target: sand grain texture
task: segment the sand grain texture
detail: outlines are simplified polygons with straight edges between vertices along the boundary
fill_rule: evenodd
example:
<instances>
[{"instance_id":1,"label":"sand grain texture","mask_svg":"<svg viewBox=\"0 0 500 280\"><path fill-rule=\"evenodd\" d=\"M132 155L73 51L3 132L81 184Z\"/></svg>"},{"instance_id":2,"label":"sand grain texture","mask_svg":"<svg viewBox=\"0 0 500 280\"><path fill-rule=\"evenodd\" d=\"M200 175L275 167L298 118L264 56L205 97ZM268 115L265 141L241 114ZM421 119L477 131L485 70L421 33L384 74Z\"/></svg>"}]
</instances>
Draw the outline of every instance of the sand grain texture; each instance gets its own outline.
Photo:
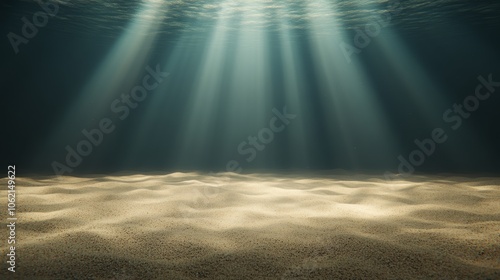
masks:
<instances>
[{"instance_id":1,"label":"sand grain texture","mask_svg":"<svg viewBox=\"0 0 500 280\"><path fill-rule=\"evenodd\" d=\"M390 182L371 176L338 175L224 174L173 173L166 175L128 175L48 178L17 178L18 225L17 230L17 270L15 274L8 272L5 262L6 242L2 243L4 260L0 278L21 279L411 279L500 279L500 179L433 176L417 176ZM6 240L8 232L5 227L0 231L1 238ZM6 214L2 210L0 219L6 222ZM1 190L1 195L6 199L6 190Z\"/></svg>"}]
</instances>

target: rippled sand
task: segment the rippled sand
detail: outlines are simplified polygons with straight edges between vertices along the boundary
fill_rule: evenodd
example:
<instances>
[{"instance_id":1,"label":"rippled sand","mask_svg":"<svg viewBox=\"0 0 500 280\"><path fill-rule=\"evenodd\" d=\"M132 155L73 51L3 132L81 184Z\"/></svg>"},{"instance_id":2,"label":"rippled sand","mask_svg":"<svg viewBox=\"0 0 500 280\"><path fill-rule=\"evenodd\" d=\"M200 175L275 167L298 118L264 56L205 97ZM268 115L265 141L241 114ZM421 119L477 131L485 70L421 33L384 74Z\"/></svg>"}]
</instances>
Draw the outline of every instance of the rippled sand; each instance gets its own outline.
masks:
<instances>
[{"instance_id":1,"label":"rippled sand","mask_svg":"<svg viewBox=\"0 0 500 280\"><path fill-rule=\"evenodd\" d=\"M130 175L48 178L17 178L18 228L18 265L16 274L8 272L4 257L0 278L6 275L30 279L74 279L78 278L115 279L357 279L500 279L500 178L414 177L391 182L376 177L342 174L333 175L323 174L308 175L258 174L250 175L220 174L174 173L166 175ZM0 231L3 240L8 233L5 227ZM1 195L6 199L6 190L1 190ZM5 211L0 218L6 222Z\"/></svg>"}]
</instances>

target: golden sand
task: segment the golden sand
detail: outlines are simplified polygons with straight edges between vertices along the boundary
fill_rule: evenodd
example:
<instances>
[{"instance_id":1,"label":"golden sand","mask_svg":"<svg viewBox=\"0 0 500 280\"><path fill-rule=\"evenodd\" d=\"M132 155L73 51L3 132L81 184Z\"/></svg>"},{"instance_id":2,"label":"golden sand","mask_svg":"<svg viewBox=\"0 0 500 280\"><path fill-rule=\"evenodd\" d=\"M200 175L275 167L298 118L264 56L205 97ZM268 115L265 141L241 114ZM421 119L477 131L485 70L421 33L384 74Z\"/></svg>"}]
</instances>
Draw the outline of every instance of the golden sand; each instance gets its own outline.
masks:
<instances>
[{"instance_id":1,"label":"golden sand","mask_svg":"<svg viewBox=\"0 0 500 280\"><path fill-rule=\"evenodd\" d=\"M6 257L7 242L2 242L3 262L0 279L6 275L14 279L320 279L500 279L500 179L439 176L416 176L395 181L386 181L379 177L342 174L287 175L279 174L254 174L250 175L224 174L175 173L166 175L154 174L49 178L16 178L18 211L16 273L7 272ZM8 234L5 225L0 231L0 238L7 240ZM1 221L7 221L6 212L1 210ZM0 195L6 199L6 190L1 190Z\"/></svg>"}]
</instances>

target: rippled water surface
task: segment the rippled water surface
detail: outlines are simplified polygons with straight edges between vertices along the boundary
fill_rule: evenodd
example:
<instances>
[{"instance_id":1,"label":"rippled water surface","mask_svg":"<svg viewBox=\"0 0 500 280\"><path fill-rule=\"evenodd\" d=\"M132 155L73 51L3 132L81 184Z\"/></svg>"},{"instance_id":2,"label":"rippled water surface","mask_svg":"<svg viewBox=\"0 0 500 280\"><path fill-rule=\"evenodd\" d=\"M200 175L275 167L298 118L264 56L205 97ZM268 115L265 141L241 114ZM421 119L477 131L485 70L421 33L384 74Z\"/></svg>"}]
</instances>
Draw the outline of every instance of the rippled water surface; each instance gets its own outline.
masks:
<instances>
[{"instance_id":1,"label":"rippled water surface","mask_svg":"<svg viewBox=\"0 0 500 280\"><path fill-rule=\"evenodd\" d=\"M60 7L57 17L61 20L51 26L57 30L71 32L90 32L106 36L114 36L127 29L133 24L154 25L147 32L171 34L181 31L186 32L209 32L216 27L231 30L244 28L253 29L264 29L273 31L290 30L311 30L315 32L326 32L342 30L352 30L362 27L368 23L381 18L388 19L391 25L406 30L426 30L457 21L464 23L489 27L499 26L500 2L492 1L440 0L436 1L420 0L403 1L369 0L350 1L340 0L307 1L301 0L246 0L226 1L218 0L204 1L182 0L171 1L165 0L122 1L84 0L62 0L57 2ZM11 2L2 4L9 9L13 18L25 14L28 9L39 10L32 2L17 3Z\"/></svg>"}]
</instances>

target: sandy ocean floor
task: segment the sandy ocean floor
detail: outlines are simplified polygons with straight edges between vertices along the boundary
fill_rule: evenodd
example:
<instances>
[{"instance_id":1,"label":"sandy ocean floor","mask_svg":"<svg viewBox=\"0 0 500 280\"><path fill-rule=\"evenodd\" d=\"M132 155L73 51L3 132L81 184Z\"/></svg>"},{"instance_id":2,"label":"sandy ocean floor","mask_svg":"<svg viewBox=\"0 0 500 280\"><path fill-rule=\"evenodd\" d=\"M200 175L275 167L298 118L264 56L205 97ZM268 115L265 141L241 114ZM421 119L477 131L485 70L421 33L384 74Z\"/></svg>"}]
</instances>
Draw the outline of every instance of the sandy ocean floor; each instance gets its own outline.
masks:
<instances>
[{"instance_id":1,"label":"sandy ocean floor","mask_svg":"<svg viewBox=\"0 0 500 280\"><path fill-rule=\"evenodd\" d=\"M0 278L39 279L383 279L500 279L500 178L476 178L441 176L417 176L396 181L385 181L381 177L343 174L331 175L283 175L257 174L251 175L225 174L174 173L166 175L130 175L122 174L111 176L17 178L17 261L15 274L7 271L6 256L8 231L4 225L1 230L3 263ZM3 187L1 207L6 208L6 191ZM5 222L7 217L3 208L0 219Z\"/></svg>"}]
</instances>

